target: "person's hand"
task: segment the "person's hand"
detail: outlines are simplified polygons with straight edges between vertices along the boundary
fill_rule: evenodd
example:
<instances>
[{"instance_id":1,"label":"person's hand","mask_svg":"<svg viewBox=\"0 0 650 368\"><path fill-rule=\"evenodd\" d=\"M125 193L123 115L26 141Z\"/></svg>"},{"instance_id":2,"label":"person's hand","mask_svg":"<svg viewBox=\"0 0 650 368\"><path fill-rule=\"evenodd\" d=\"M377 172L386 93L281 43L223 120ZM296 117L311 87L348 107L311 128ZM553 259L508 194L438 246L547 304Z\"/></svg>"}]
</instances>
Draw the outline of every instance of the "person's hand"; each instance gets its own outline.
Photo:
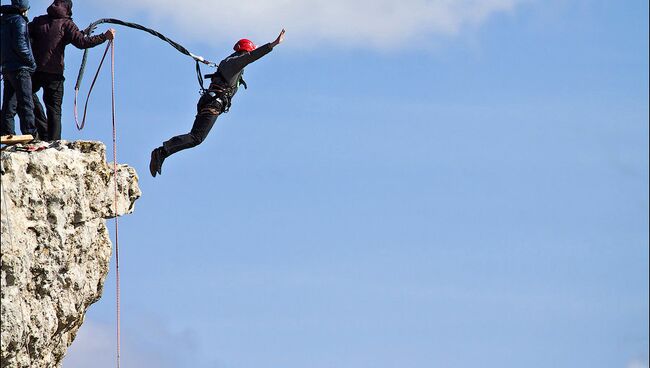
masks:
<instances>
[{"instance_id":1,"label":"person's hand","mask_svg":"<svg viewBox=\"0 0 650 368\"><path fill-rule=\"evenodd\" d=\"M111 28L104 33L108 41L109 40L113 40L116 32L115 29L113 29Z\"/></svg>"},{"instance_id":2,"label":"person's hand","mask_svg":"<svg viewBox=\"0 0 650 368\"><path fill-rule=\"evenodd\" d=\"M276 40L271 43L273 47L277 46L278 45L284 41L285 30L283 28L282 30L276 39Z\"/></svg>"}]
</instances>

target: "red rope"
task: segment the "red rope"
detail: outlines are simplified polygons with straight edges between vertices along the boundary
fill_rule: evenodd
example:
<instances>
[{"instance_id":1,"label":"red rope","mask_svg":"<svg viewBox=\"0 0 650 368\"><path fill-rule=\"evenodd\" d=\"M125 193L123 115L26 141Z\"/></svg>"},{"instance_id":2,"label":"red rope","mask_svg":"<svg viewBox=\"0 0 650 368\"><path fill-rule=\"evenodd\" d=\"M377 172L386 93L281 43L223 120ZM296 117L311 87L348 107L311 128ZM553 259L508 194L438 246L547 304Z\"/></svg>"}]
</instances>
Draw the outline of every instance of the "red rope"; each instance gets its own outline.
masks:
<instances>
[{"instance_id":1,"label":"red rope","mask_svg":"<svg viewBox=\"0 0 650 368\"><path fill-rule=\"evenodd\" d=\"M117 138L116 119L115 96L115 67L114 46L114 42L112 39L109 43L111 51L111 81L112 115L113 150L114 187L114 191L115 197L114 201L115 213L115 249L116 271L116 358L117 368L120 368L120 355L121 357L120 344L121 337L120 330L120 283L119 260L119 242L118 219L118 195L117 172Z\"/></svg>"},{"instance_id":2,"label":"red rope","mask_svg":"<svg viewBox=\"0 0 650 368\"><path fill-rule=\"evenodd\" d=\"M116 362L117 368L120 368L121 347L120 306L120 283L119 260L119 237L118 214L118 197L117 166L117 139L116 118L115 95L115 63L114 40L110 40L107 46L89 90L84 109L84 115L81 125L78 121L77 106L78 89L75 89L74 110L74 114L76 126L80 131L84 128L90 96L102 67L107 54L110 48L111 54L111 98L112 120L113 160L114 193L115 249L116 279Z\"/></svg>"},{"instance_id":3,"label":"red rope","mask_svg":"<svg viewBox=\"0 0 650 368\"><path fill-rule=\"evenodd\" d=\"M112 124L113 154L114 197L115 246L116 280L116 360L117 368L120 368L121 345L120 344L121 339L120 316L120 283L119 260L119 238L118 213L118 197L117 166L117 138L116 119L115 96L115 69L114 40L109 41L89 90L84 109L84 115L81 125L78 121L77 106L78 89L75 89L74 112L75 122L79 130L84 129L90 95L98 78L109 48L111 52L111 92Z\"/></svg>"}]
</instances>

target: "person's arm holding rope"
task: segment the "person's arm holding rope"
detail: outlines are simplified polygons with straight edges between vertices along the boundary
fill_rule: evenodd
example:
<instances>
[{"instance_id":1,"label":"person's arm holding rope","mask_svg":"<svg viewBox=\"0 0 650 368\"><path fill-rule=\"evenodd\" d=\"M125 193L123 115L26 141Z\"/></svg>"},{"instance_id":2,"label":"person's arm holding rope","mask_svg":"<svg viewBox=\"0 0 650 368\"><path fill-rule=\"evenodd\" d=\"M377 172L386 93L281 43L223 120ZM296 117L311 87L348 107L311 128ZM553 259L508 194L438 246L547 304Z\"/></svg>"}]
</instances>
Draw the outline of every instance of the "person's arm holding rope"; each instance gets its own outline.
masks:
<instances>
[{"instance_id":1,"label":"person's arm holding rope","mask_svg":"<svg viewBox=\"0 0 650 368\"><path fill-rule=\"evenodd\" d=\"M69 42L79 49L86 49L94 47L114 38L115 33L116 33L115 29L108 29L105 33L94 36L88 36L81 31L79 29L73 22L69 22L67 31L69 39Z\"/></svg>"}]
</instances>

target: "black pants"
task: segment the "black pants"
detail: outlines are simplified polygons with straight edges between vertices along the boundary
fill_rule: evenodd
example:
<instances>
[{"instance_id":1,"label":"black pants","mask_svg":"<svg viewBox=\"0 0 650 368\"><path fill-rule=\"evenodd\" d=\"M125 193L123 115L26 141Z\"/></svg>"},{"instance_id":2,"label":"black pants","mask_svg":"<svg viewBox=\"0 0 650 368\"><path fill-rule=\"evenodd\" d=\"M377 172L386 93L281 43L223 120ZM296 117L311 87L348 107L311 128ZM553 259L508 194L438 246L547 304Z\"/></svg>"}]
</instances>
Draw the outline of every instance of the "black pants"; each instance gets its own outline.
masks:
<instances>
[{"instance_id":1,"label":"black pants","mask_svg":"<svg viewBox=\"0 0 650 368\"><path fill-rule=\"evenodd\" d=\"M212 99L207 93L202 96L197 105L197 113L191 131L187 134L176 136L163 143L164 152L166 157L185 149L195 147L204 141L214 124L222 110L220 101Z\"/></svg>"},{"instance_id":2,"label":"black pants","mask_svg":"<svg viewBox=\"0 0 650 368\"><path fill-rule=\"evenodd\" d=\"M62 106L64 91L64 81L65 79L63 75L40 72L35 72L32 78L32 85L34 105L35 122L38 133L42 140L52 141L61 139L61 124ZM43 101L45 104L45 111L36 94L42 88L43 90Z\"/></svg>"},{"instance_id":3,"label":"black pants","mask_svg":"<svg viewBox=\"0 0 650 368\"><path fill-rule=\"evenodd\" d=\"M35 120L34 113L34 106L32 96L32 86L31 73L23 68L19 70L9 72L7 71L3 72L4 85L4 91L2 101L2 113L0 117L0 135L15 135L15 129L14 118L17 112L20 119L20 129L23 134L30 134L36 136Z\"/></svg>"}]
</instances>

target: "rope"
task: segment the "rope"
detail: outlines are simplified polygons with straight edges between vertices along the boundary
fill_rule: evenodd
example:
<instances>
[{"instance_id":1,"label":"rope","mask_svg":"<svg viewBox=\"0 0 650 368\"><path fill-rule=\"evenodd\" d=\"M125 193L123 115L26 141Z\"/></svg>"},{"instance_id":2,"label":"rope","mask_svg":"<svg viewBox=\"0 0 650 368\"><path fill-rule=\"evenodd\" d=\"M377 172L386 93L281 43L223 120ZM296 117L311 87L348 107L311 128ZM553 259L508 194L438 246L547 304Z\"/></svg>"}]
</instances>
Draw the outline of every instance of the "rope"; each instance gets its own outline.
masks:
<instances>
[{"instance_id":1,"label":"rope","mask_svg":"<svg viewBox=\"0 0 650 368\"><path fill-rule=\"evenodd\" d=\"M121 354L120 347L121 334L120 327L120 283L119 260L119 241L118 218L118 195L117 172L117 138L116 119L115 96L115 72L114 41L110 41L109 44L111 51L111 97L112 119L113 147L113 168L114 184L115 236L116 273L116 358L117 368L120 368L120 358Z\"/></svg>"},{"instance_id":2,"label":"rope","mask_svg":"<svg viewBox=\"0 0 650 368\"><path fill-rule=\"evenodd\" d=\"M84 128L88 103L89 98L102 67L107 54L110 49L111 53L111 102L112 124L113 162L114 200L114 210L115 214L114 218L115 228L115 252L116 274L116 362L117 368L120 368L121 346L121 329L120 322L121 318L120 303L120 282L119 259L119 234L118 211L118 192L119 194L117 179L117 137L116 118L115 95L115 51L114 40L110 40L104 52L103 56L88 93L84 110L84 117L80 126L77 120L77 93L75 93L75 121L79 130Z\"/></svg>"},{"instance_id":3,"label":"rope","mask_svg":"<svg viewBox=\"0 0 650 368\"><path fill-rule=\"evenodd\" d=\"M160 33L154 30L132 22L125 22L121 20L110 18L103 18L91 23L84 31L85 35L90 35L100 24L107 23L119 25L144 31L165 41L181 53L190 57L196 61L196 70L199 84L201 89L202 94L205 90L203 83L203 79L199 63L203 63L212 67L217 67L217 64L206 59L201 56L194 54L181 45ZM98 70L94 78L87 96L84 111L83 119L81 124L79 124L78 117L78 97L79 91L83 78L87 61L89 49L84 50L82 61L75 86L74 105L74 113L75 123L78 130L82 130L85 124L86 117L89 98L110 45L107 45Z\"/></svg>"},{"instance_id":4,"label":"rope","mask_svg":"<svg viewBox=\"0 0 650 368\"><path fill-rule=\"evenodd\" d=\"M75 89L74 104L74 113L75 123L78 130L82 130L84 128L87 114L87 110L90 97L100 72L109 49L113 50L112 49L113 42L109 40L109 43L106 48L96 73L90 87L86 100L84 110L83 118L81 124L79 124L78 117L77 98L78 100L78 89ZM113 51L111 51L111 57L113 55Z\"/></svg>"},{"instance_id":5,"label":"rope","mask_svg":"<svg viewBox=\"0 0 650 368\"><path fill-rule=\"evenodd\" d=\"M188 56L198 62L200 62L212 67L216 67L218 65L213 62L207 60L201 56L194 54L178 43L158 32L154 30L135 23L129 22L111 18L103 18L91 23L84 31L85 35L90 35L96 28L99 24L107 23L119 25L144 31L166 42L183 54ZM75 88L75 90L79 90L85 69L86 62L89 49L85 49Z\"/></svg>"}]
</instances>

